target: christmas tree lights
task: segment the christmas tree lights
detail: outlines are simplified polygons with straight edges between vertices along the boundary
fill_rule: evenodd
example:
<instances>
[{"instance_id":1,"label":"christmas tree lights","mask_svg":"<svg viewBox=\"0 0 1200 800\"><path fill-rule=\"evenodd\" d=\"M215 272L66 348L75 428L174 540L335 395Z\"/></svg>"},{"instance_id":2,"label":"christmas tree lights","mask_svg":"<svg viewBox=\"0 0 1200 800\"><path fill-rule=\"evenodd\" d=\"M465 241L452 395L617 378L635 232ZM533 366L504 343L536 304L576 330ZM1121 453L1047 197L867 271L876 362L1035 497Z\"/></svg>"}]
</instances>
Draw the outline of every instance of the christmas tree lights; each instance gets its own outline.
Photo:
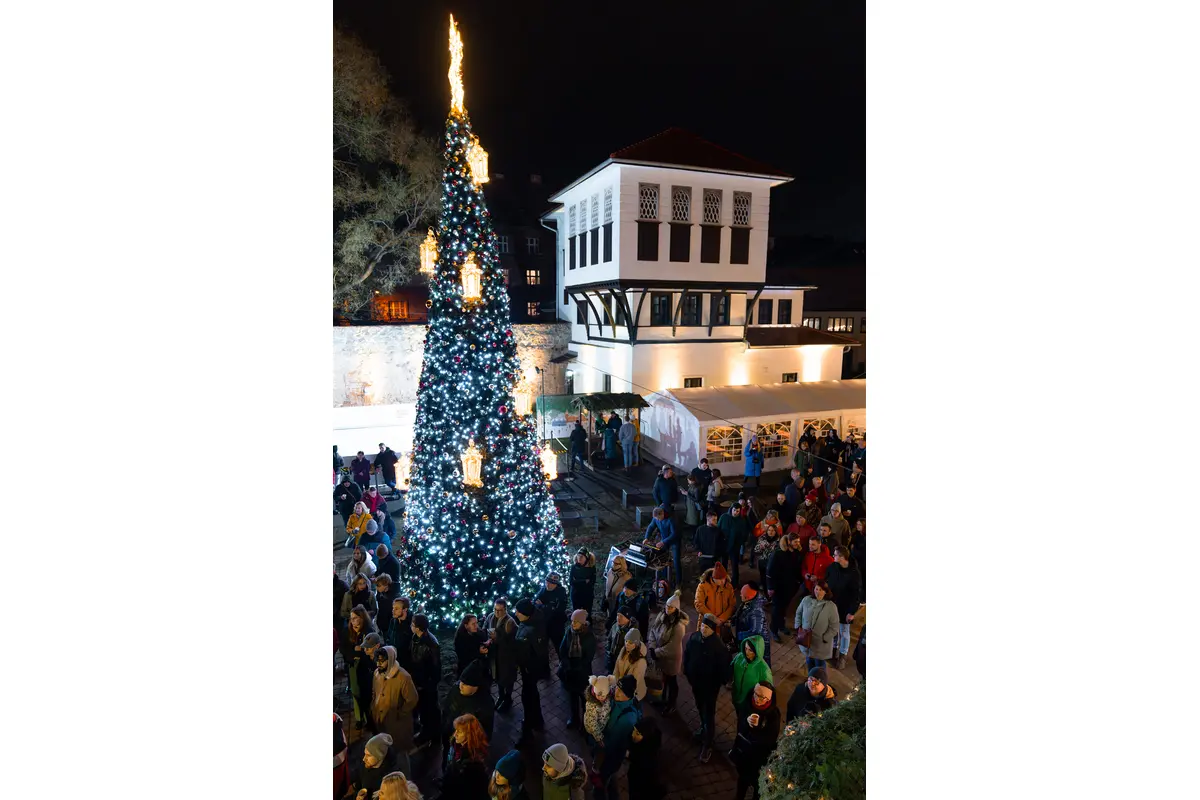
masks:
<instances>
[{"instance_id":1,"label":"christmas tree lights","mask_svg":"<svg viewBox=\"0 0 1200 800\"><path fill-rule=\"evenodd\" d=\"M451 107L445 130L442 205L430 280L429 318L418 396L409 492L399 553L402 581L417 613L426 613L436 625L456 625L464 614L483 612L497 595L521 596L536 591L550 571L566 572L569 560L558 515L546 485L534 416L518 412L515 393L522 377L509 317L509 305L490 217L479 185L486 179L486 156L472 132L463 101L461 36L450 17Z\"/></svg>"}]
</instances>

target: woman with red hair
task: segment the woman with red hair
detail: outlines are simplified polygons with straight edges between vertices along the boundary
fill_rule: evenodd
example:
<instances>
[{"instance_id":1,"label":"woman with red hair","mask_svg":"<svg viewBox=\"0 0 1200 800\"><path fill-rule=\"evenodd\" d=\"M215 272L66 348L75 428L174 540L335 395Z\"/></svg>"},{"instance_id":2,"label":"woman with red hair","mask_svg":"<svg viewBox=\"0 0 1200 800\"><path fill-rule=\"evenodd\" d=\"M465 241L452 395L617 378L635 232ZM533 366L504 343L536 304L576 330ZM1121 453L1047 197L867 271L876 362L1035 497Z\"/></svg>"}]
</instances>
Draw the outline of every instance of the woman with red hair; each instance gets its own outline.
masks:
<instances>
[{"instance_id":1,"label":"woman with red hair","mask_svg":"<svg viewBox=\"0 0 1200 800\"><path fill-rule=\"evenodd\" d=\"M489 745L487 735L477 718L469 713L454 719L454 732L448 749L443 771L442 796L459 800L488 800L488 788L490 772L486 765Z\"/></svg>"}]
</instances>

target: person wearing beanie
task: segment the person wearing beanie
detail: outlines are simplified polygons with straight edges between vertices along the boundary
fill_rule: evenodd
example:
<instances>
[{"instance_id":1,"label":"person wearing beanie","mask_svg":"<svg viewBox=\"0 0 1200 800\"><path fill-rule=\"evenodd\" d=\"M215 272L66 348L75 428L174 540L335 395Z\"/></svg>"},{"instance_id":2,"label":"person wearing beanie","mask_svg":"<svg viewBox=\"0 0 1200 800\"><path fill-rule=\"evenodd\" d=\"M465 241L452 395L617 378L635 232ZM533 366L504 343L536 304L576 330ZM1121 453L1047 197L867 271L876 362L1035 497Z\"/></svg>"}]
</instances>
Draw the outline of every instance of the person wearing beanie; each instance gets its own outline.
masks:
<instances>
[{"instance_id":1,"label":"person wearing beanie","mask_svg":"<svg viewBox=\"0 0 1200 800\"><path fill-rule=\"evenodd\" d=\"M618 555L613 558L611 567L606 577L605 588L605 604L608 617L608 626L611 628L615 620L617 612L624 603L622 596L624 584L633 577L629 569L627 559L622 555Z\"/></svg>"},{"instance_id":2,"label":"person wearing beanie","mask_svg":"<svg viewBox=\"0 0 1200 800\"><path fill-rule=\"evenodd\" d=\"M718 619L720 623L728 622L733 616L736 606L736 594L723 564L718 562L712 568L705 571L695 591L694 605L699 616L710 614Z\"/></svg>"},{"instance_id":3,"label":"person wearing beanie","mask_svg":"<svg viewBox=\"0 0 1200 800\"><path fill-rule=\"evenodd\" d=\"M658 800L667 794L665 787L661 785L659 777L663 771L663 766L659 758L663 736L655 719L643 717L635 726L631 734L631 741L629 749L628 791L630 800Z\"/></svg>"},{"instance_id":4,"label":"person wearing beanie","mask_svg":"<svg viewBox=\"0 0 1200 800\"><path fill-rule=\"evenodd\" d=\"M557 743L546 749L542 756L542 800L581 800L584 796L584 786L587 780L586 767L581 756L570 754L565 744Z\"/></svg>"},{"instance_id":5,"label":"person wearing beanie","mask_svg":"<svg viewBox=\"0 0 1200 800\"><path fill-rule=\"evenodd\" d=\"M736 705L737 732L734 748L730 756L737 766L738 780L736 798L744 798L747 789L753 787L755 799L759 796L759 775L776 746L780 729L780 711L777 703L775 687L770 680L763 680L754 685L743 702Z\"/></svg>"},{"instance_id":6,"label":"person wearing beanie","mask_svg":"<svg viewBox=\"0 0 1200 800\"><path fill-rule=\"evenodd\" d=\"M603 675L599 676L589 676L588 681L589 685L584 694L585 700L584 720L583 725L586 739L594 754L602 739L612 706L616 680L612 675ZM593 770L597 766L593 762Z\"/></svg>"},{"instance_id":7,"label":"person wearing beanie","mask_svg":"<svg viewBox=\"0 0 1200 800\"><path fill-rule=\"evenodd\" d=\"M369 518L365 526L364 532L358 541L358 546L362 547L371 553L375 553L380 545L389 545L390 542L380 529L372 513L368 512Z\"/></svg>"},{"instance_id":8,"label":"person wearing beanie","mask_svg":"<svg viewBox=\"0 0 1200 800\"><path fill-rule=\"evenodd\" d=\"M795 686L786 706L786 721L822 713L830 709L837 701L837 694L833 686L828 684L826 671L821 668L815 668L809 672L805 682Z\"/></svg>"},{"instance_id":9,"label":"person wearing beanie","mask_svg":"<svg viewBox=\"0 0 1200 800\"><path fill-rule=\"evenodd\" d=\"M616 661L623 648L626 634L634 626L633 611L628 605L621 605L613 622L608 631L606 661L606 671L611 674L615 667Z\"/></svg>"},{"instance_id":10,"label":"person wearing beanie","mask_svg":"<svg viewBox=\"0 0 1200 800\"><path fill-rule=\"evenodd\" d=\"M759 584L753 580L745 583L742 587L740 593L740 602L734 616L734 626L736 633L736 638L739 643L754 635L762 636L766 642L766 650L765 661L770 665L770 643L763 596L759 589Z\"/></svg>"},{"instance_id":11,"label":"person wearing beanie","mask_svg":"<svg viewBox=\"0 0 1200 800\"><path fill-rule=\"evenodd\" d=\"M632 578L624 584L621 599L622 605L627 605L633 609L635 619L643 638L647 635L651 610L655 604L653 592L648 589L642 590L637 580Z\"/></svg>"},{"instance_id":12,"label":"person wearing beanie","mask_svg":"<svg viewBox=\"0 0 1200 800\"><path fill-rule=\"evenodd\" d=\"M633 695L640 701L645 697L646 693L645 677L647 668L647 648L642 639L640 632L636 628L632 628L625 633L623 644L616 660L612 674L619 680L625 678L631 678L633 682Z\"/></svg>"},{"instance_id":13,"label":"person wearing beanie","mask_svg":"<svg viewBox=\"0 0 1200 800\"><path fill-rule=\"evenodd\" d=\"M596 580L596 558L586 547L580 547L575 556L570 572L570 590L572 610L582 609L590 613L594 602L594 592Z\"/></svg>"},{"instance_id":14,"label":"person wearing beanie","mask_svg":"<svg viewBox=\"0 0 1200 800\"><path fill-rule=\"evenodd\" d=\"M571 729L582 726L585 702L584 693L587 688L596 649L595 635L591 631L588 612L583 609L576 609L571 616L571 627L564 634L558 646L559 667L558 674L567 695L570 710L566 728Z\"/></svg>"},{"instance_id":15,"label":"person wearing beanie","mask_svg":"<svg viewBox=\"0 0 1200 800\"><path fill-rule=\"evenodd\" d=\"M546 637L544 616L529 598L524 598L515 605L518 624L515 640L517 665L520 672L522 684L521 696L524 710L520 736L516 746L521 747L528 743L533 733L544 729L538 681L550 678L549 661L549 645Z\"/></svg>"},{"instance_id":16,"label":"person wearing beanie","mask_svg":"<svg viewBox=\"0 0 1200 800\"><path fill-rule=\"evenodd\" d=\"M770 628L777 644L783 644L783 634L792 635L787 627L786 610L802 584L800 579L801 553L795 548L795 540L786 535L780 538L778 546L771 554L766 569L769 585L768 594L772 600Z\"/></svg>"},{"instance_id":17,"label":"person wearing beanie","mask_svg":"<svg viewBox=\"0 0 1200 800\"><path fill-rule=\"evenodd\" d=\"M385 543L381 543L375 549L377 572L388 574L394 584L399 584L399 562L391 552L389 545ZM381 531L381 536L386 539L389 537Z\"/></svg>"},{"instance_id":18,"label":"person wearing beanie","mask_svg":"<svg viewBox=\"0 0 1200 800\"><path fill-rule=\"evenodd\" d=\"M387 630L391 620L394 600L399 597L399 584L393 581L390 575L382 572L377 572L374 579L376 610L374 620L378 631L383 632Z\"/></svg>"},{"instance_id":19,"label":"person wearing beanie","mask_svg":"<svg viewBox=\"0 0 1200 800\"><path fill-rule=\"evenodd\" d=\"M703 524L698 526L693 535L693 545L696 550L699 564L699 569L703 571L707 570L715 564L724 553L724 538L718 526L719 516L718 511L714 508L706 511Z\"/></svg>"},{"instance_id":20,"label":"person wearing beanie","mask_svg":"<svg viewBox=\"0 0 1200 800\"><path fill-rule=\"evenodd\" d=\"M399 769L397 762L397 750L390 735L382 733L369 739L363 751L362 766L352 788L360 794L365 791L367 798L373 797L380 789L383 778L390 773ZM407 766L407 757L404 764Z\"/></svg>"},{"instance_id":21,"label":"person wearing beanie","mask_svg":"<svg viewBox=\"0 0 1200 800\"><path fill-rule=\"evenodd\" d=\"M396 766L407 774L409 768L407 752L413 745L413 712L419 701L417 688L408 672L398 664L394 648L386 646L376 651L374 658L376 669L373 677L371 715L375 730L388 735L390 743L394 745Z\"/></svg>"},{"instance_id":22,"label":"person wearing beanie","mask_svg":"<svg viewBox=\"0 0 1200 800\"><path fill-rule=\"evenodd\" d=\"M535 605L542 609L545 616L548 636L551 642L557 645L561 640L566 628L569 598L566 590L561 584L561 579L558 573L552 572L547 577L544 586L534 598Z\"/></svg>"},{"instance_id":23,"label":"person wearing beanie","mask_svg":"<svg viewBox=\"0 0 1200 800\"><path fill-rule=\"evenodd\" d=\"M687 630L690 621L688 616L681 608L680 592L678 590L667 600L665 609L656 616L651 628L649 643L650 650L663 676L664 690L660 710L664 716L674 713L679 692L678 676L682 670L683 653Z\"/></svg>"},{"instance_id":24,"label":"person wearing beanie","mask_svg":"<svg viewBox=\"0 0 1200 800\"><path fill-rule=\"evenodd\" d=\"M495 707L488 689L490 681L487 674L487 668L482 660L472 660L462 672L457 683L451 686L441 704L441 743L443 747L448 747L454 731L454 720L468 713L478 720L485 734L490 738L494 729Z\"/></svg>"},{"instance_id":25,"label":"person wearing beanie","mask_svg":"<svg viewBox=\"0 0 1200 800\"><path fill-rule=\"evenodd\" d=\"M744 497L731 505L728 511L721 515L717 524L723 538L721 563L731 570L734 585L738 582L739 571L744 549L750 534L752 527L746 514L748 506L744 505Z\"/></svg>"},{"instance_id":26,"label":"person wearing beanie","mask_svg":"<svg viewBox=\"0 0 1200 800\"><path fill-rule=\"evenodd\" d=\"M430 631L428 618L423 614L415 614L413 618L412 626L413 638L410 647L413 679L418 689L419 697L418 713L421 727L416 737L416 744L422 747L437 740L440 732L440 719L437 688L441 678L441 659L439 642Z\"/></svg>"},{"instance_id":27,"label":"person wearing beanie","mask_svg":"<svg viewBox=\"0 0 1200 800\"><path fill-rule=\"evenodd\" d=\"M823 513L819 493L815 490L811 490L805 497L803 505L797 510L797 514L803 513L805 521L809 527L815 529L820 520Z\"/></svg>"},{"instance_id":28,"label":"person wearing beanie","mask_svg":"<svg viewBox=\"0 0 1200 800\"><path fill-rule=\"evenodd\" d=\"M489 800L530 800L525 785L526 771L522 754L517 750L511 750L498 760L492 774L488 789Z\"/></svg>"},{"instance_id":29,"label":"person wearing beanie","mask_svg":"<svg viewBox=\"0 0 1200 800\"><path fill-rule=\"evenodd\" d=\"M512 691L517 675L516 642L517 624L512 614L508 611L509 601L504 597L497 597L494 602L493 612L488 615L484 625L488 634L488 656L492 672L492 678L497 683L498 693L496 704L496 712L503 713L512 708Z\"/></svg>"},{"instance_id":30,"label":"person wearing beanie","mask_svg":"<svg viewBox=\"0 0 1200 800\"><path fill-rule=\"evenodd\" d=\"M711 757L716 724L716 705L721 688L732 679L732 668L728 652L719 635L721 622L712 614L705 614L701 619L699 630L691 635L686 645L684 657L684 672L692 689L700 717L700 727L693 736L702 745L698 760L707 764Z\"/></svg>"},{"instance_id":31,"label":"person wearing beanie","mask_svg":"<svg viewBox=\"0 0 1200 800\"><path fill-rule=\"evenodd\" d=\"M601 749L602 755L598 755L597 760L601 761L595 795L599 798L611 798L615 800L619 797L616 781L616 775L623 763L632 740L632 735L634 728L642 718L641 702L629 691L636 688L636 681L629 675L625 675L617 681L612 708L604 732Z\"/></svg>"},{"instance_id":32,"label":"person wearing beanie","mask_svg":"<svg viewBox=\"0 0 1200 800\"><path fill-rule=\"evenodd\" d=\"M794 516L794 521L786 528L786 535L794 539L796 547L794 549L802 555L807 549L807 541L818 533L810 526L809 526L804 514L803 508L797 510Z\"/></svg>"}]
</instances>

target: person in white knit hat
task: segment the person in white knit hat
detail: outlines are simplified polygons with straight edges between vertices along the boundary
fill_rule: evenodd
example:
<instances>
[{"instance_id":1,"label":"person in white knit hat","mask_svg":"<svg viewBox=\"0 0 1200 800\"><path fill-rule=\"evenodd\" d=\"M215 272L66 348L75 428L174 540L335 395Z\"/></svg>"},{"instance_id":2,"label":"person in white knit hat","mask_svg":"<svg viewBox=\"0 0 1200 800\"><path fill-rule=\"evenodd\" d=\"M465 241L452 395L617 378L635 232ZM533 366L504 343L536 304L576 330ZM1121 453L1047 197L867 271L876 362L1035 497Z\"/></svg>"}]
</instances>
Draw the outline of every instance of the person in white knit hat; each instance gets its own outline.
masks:
<instances>
[{"instance_id":1,"label":"person in white knit hat","mask_svg":"<svg viewBox=\"0 0 1200 800\"><path fill-rule=\"evenodd\" d=\"M682 670L683 653L689 617L681 608L680 593L678 589L667 601L665 608L655 618L651 626L649 645L651 652L663 675L664 688L662 701L659 705L662 715L667 715L674 712L678 695L678 676Z\"/></svg>"}]
</instances>

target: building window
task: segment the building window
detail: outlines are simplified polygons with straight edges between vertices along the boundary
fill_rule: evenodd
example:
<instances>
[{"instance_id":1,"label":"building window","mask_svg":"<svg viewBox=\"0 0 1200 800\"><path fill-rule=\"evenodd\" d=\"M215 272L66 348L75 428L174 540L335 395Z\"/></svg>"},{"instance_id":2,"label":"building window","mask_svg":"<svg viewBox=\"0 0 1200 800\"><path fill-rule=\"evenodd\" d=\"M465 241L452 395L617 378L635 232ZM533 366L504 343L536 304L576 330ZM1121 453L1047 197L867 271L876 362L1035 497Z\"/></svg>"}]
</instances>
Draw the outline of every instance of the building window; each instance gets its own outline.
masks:
<instances>
[{"instance_id":1,"label":"building window","mask_svg":"<svg viewBox=\"0 0 1200 800\"><path fill-rule=\"evenodd\" d=\"M533 268L525 270L526 285L536 286L541 284L540 273L540 269Z\"/></svg>"},{"instance_id":2,"label":"building window","mask_svg":"<svg viewBox=\"0 0 1200 800\"><path fill-rule=\"evenodd\" d=\"M578 299L575 300L576 314L576 320L577 324L582 324L586 325L587 321L587 308L584 302Z\"/></svg>"},{"instance_id":3,"label":"building window","mask_svg":"<svg viewBox=\"0 0 1200 800\"><path fill-rule=\"evenodd\" d=\"M750 212L750 194L743 192L733 192L733 226L731 234L730 264L749 264Z\"/></svg>"},{"instance_id":4,"label":"building window","mask_svg":"<svg viewBox=\"0 0 1200 800\"><path fill-rule=\"evenodd\" d=\"M764 459L782 457L787 455L790 448L790 442L791 426L789 421L761 424L757 426L757 436Z\"/></svg>"},{"instance_id":5,"label":"building window","mask_svg":"<svg viewBox=\"0 0 1200 800\"><path fill-rule=\"evenodd\" d=\"M566 385L565 390L566 394L575 394L574 385L574 371L568 370L566 374Z\"/></svg>"},{"instance_id":6,"label":"building window","mask_svg":"<svg viewBox=\"0 0 1200 800\"><path fill-rule=\"evenodd\" d=\"M701 299L700 295L694 294L690 294L683 298L682 304L680 325L685 326L699 326L701 323Z\"/></svg>"},{"instance_id":7,"label":"building window","mask_svg":"<svg viewBox=\"0 0 1200 800\"><path fill-rule=\"evenodd\" d=\"M756 320L756 324L763 325L768 325L773 324L773 300L767 299L765 300L759 300L757 304L758 311L758 315Z\"/></svg>"},{"instance_id":8,"label":"building window","mask_svg":"<svg viewBox=\"0 0 1200 800\"><path fill-rule=\"evenodd\" d=\"M587 250L588 235L586 227L587 223L587 205L586 201L581 201L579 205L580 247L579 259L580 267L586 267L588 263ZM595 238L595 232L591 235Z\"/></svg>"},{"instance_id":9,"label":"building window","mask_svg":"<svg viewBox=\"0 0 1200 800\"><path fill-rule=\"evenodd\" d=\"M865 316L861 319L860 329L860 333L865 335L866 331L866 320Z\"/></svg>"},{"instance_id":10,"label":"building window","mask_svg":"<svg viewBox=\"0 0 1200 800\"><path fill-rule=\"evenodd\" d=\"M651 293L651 319L650 324L653 326L667 326L671 325L671 294L667 293Z\"/></svg>"},{"instance_id":11,"label":"building window","mask_svg":"<svg viewBox=\"0 0 1200 800\"><path fill-rule=\"evenodd\" d=\"M612 261L612 236L613 214L613 192L612 187L605 187L603 197L604 197L603 216L603 262L608 263Z\"/></svg>"},{"instance_id":12,"label":"building window","mask_svg":"<svg viewBox=\"0 0 1200 800\"><path fill-rule=\"evenodd\" d=\"M497 235L497 249L499 253L504 254L510 253L510 243L508 235Z\"/></svg>"},{"instance_id":13,"label":"building window","mask_svg":"<svg viewBox=\"0 0 1200 800\"><path fill-rule=\"evenodd\" d=\"M383 307L383 319L389 321L398 321L407 319L408 315L408 306L406 298L396 300L387 300Z\"/></svg>"},{"instance_id":14,"label":"building window","mask_svg":"<svg viewBox=\"0 0 1200 800\"><path fill-rule=\"evenodd\" d=\"M730 299L728 295L720 294L712 295L710 306L710 323L714 326L725 326L729 325L730 311Z\"/></svg>"},{"instance_id":15,"label":"building window","mask_svg":"<svg viewBox=\"0 0 1200 800\"><path fill-rule=\"evenodd\" d=\"M814 317L803 317L802 326L820 330L822 318L818 316Z\"/></svg>"},{"instance_id":16,"label":"building window","mask_svg":"<svg viewBox=\"0 0 1200 800\"><path fill-rule=\"evenodd\" d=\"M831 332L838 332L853 333L853 317L830 317L827 322L827 330Z\"/></svg>"},{"instance_id":17,"label":"building window","mask_svg":"<svg viewBox=\"0 0 1200 800\"><path fill-rule=\"evenodd\" d=\"M829 431L837 429L837 418L814 418L802 420L801 429L802 433L811 427L818 438L822 438L826 437Z\"/></svg>"},{"instance_id":18,"label":"building window","mask_svg":"<svg viewBox=\"0 0 1200 800\"><path fill-rule=\"evenodd\" d=\"M643 220L658 220L658 213L659 187L657 184L639 184L639 214L638 219Z\"/></svg>"},{"instance_id":19,"label":"building window","mask_svg":"<svg viewBox=\"0 0 1200 800\"><path fill-rule=\"evenodd\" d=\"M540 310L539 303L535 301L527 303L527 312L530 317L538 317L540 314Z\"/></svg>"},{"instance_id":20,"label":"building window","mask_svg":"<svg viewBox=\"0 0 1200 800\"><path fill-rule=\"evenodd\" d=\"M791 324L792 299L781 299L779 303L777 323L782 325Z\"/></svg>"},{"instance_id":21,"label":"building window","mask_svg":"<svg viewBox=\"0 0 1200 800\"><path fill-rule=\"evenodd\" d=\"M750 206L751 196L749 192L733 192L733 220L732 225L737 226L748 227L750 224Z\"/></svg>"},{"instance_id":22,"label":"building window","mask_svg":"<svg viewBox=\"0 0 1200 800\"><path fill-rule=\"evenodd\" d=\"M540 239L537 237L527 237L526 241L527 253L536 255L540 253Z\"/></svg>"},{"instance_id":23,"label":"building window","mask_svg":"<svg viewBox=\"0 0 1200 800\"><path fill-rule=\"evenodd\" d=\"M599 227L599 192L592 195L590 207L590 227L594 229Z\"/></svg>"},{"instance_id":24,"label":"building window","mask_svg":"<svg viewBox=\"0 0 1200 800\"><path fill-rule=\"evenodd\" d=\"M701 388L703 385L703 377L684 377L684 388Z\"/></svg>"},{"instance_id":25,"label":"building window","mask_svg":"<svg viewBox=\"0 0 1200 800\"><path fill-rule=\"evenodd\" d=\"M720 225L720 218L722 199L722 191L715 189L703 189L703 223Z\"/></svg>"},{"instance_id":26,"label":"building window","mask_svg":"<svg viewBox=\"0 0 1200 800\"><path fill-rule=\"evenodd\" d=\"M686 187L672 186L672 222L690 222L690 213L691 191L690 187Z\"/></svg>"},{"instance_id":27,"label":"building window","mask_svg":"<svg viewBox=\"0 0 1200 800\"><path fill-rule=\"evenodd\" d=\"M613 222L613 201L612 203L613 192L612 187L606 187L603 194L604 198L603 213L603 222L607 224Z\"/></svg>"},{"instance_id":28,"label":"building window","mask_svg":"<svg viewBox=\"0 0 1200 800\"><path fill-rule=\"evenodd\" d=\"M783 373L782 378L782 383L798 383L798 373L794 372L788 373Z\"/></svg>"},{"instance_id":29,"label":"building window","mask_svg":"<svg viewBox=\"0 0 1200 800\"><path fill-rule=\"evenodd\" d=\"M568 211L568 218L569 222L568 226L569 232L569 236L574 237L577 231L576 222L576 208L572 205Z\"/></svg>"},{"instance_id":30,"label":"building window","mask_svg":"<svg viewBox=\"0 0 1200 800\"><path fill-rule=\"evenodd\" d=\"M602 381L602 391L606 393L612 393L612 377L609 373L604 373Z\"/></svg>"},{"instance_id":31,"label":"building window","mask_svg":"<svg viewBox=\"0 0 1200 800\"><path fill-rule=\"evenodd\" d=\"M708 428L706 436L706 450L705 454L711 464L726 462L741 461L743 457L743 440L741 427L735 426L715 426Z\"/></svg>"}]
</instances>

